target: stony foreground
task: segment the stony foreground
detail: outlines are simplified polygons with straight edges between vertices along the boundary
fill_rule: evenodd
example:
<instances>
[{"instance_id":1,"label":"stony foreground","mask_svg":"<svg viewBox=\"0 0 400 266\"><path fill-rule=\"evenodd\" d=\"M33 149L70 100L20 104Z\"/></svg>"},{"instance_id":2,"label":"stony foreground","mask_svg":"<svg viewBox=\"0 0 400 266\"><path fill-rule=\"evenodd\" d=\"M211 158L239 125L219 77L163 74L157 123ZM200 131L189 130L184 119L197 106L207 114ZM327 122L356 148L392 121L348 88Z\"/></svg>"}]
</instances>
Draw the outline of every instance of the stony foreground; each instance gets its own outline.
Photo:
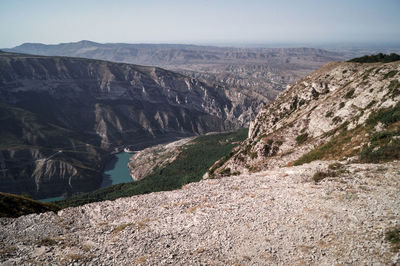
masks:
<instances>
[{"instance_id":1,"label":"stony foreground","mask_svg":"<svg viewBox=\"0 0 400 266\"><path fill-rule=\"evenodd\" d=\"M337 177L327 178L316 184L310 179L317 170L327 171L329 162L315 162L308 165L284 168L253 174L199 182L187 185L181 190L149 194L66 209L57 214L51 213L24 216L17 219L0 219L0 263L4 265L37 264L65 264L110 265L157 264L188 265L213 264L217 265L232 264L256 265L275 264L313 264L324 265L343 264L366 265L387 265L400 263L400 256L385 239L385 232L400 224L400 162L376 165L372 164L347 164Z\"/></svg>"}]
</instances>

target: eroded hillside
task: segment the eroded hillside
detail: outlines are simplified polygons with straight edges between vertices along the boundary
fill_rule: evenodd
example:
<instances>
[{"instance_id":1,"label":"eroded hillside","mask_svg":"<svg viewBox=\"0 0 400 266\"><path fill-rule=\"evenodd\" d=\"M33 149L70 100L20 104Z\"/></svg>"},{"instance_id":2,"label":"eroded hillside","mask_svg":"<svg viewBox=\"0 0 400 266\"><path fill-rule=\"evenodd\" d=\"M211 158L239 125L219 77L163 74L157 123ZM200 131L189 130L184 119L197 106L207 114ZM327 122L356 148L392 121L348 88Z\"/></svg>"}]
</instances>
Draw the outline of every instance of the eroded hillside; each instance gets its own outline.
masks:
<instances>
[{"instance_id":1,"label":"eroded hillside","mask_svg":"<svg viewBox=\"0 0 400 266\"><path fill-rule=\"evenodd\" d=\"M400 159L400 145L399 141L400 131L400 61L385 64L379 63L366 64L337 62L329 63L310 75L300 80L285 91L272 103L259 113L255 121L251 123L248 140L227 157L223 158L210 169L209 176L219 176L251 172L307 162L320 159L344 159L349 158L364 162L376 162L396 159Z\"/></svg>"}]
</instances>

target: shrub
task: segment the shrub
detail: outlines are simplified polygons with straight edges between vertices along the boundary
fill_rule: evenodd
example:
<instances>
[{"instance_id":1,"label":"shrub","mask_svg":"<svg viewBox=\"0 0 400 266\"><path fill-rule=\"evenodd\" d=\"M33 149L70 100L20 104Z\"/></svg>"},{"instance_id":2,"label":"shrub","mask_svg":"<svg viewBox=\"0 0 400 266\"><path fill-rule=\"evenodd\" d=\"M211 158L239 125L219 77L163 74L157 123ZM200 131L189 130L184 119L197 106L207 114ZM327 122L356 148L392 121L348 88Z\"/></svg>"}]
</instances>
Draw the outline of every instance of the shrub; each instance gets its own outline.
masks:
<instances>
[{"instance_id":1,"label":"shrub","mask_svg":"<svg viewBox=\"0 0 400 266\"><path fill-rule=\"evenodd\" d=\"M328 169L331 170L335 171L338 170L342 169L344 167L341 163L337 162L335 163L333 163L328 166Z\"/></svg>"},{"instance_id":2,"label":"shrub","mask_svg":"<svg viewBox=\"0 0 400 266\"><path fill-rule=\"evenodd\" d=\"M400 250L400 227L396 227L389 230L385 233L385 240L390 242L391 243L394 250L396 251Z\"/></svg>"},{"instance_id":3,"label":"shrub","mask_svg":"<svg viewBox=\"0 0 400 266\"><path fill-rule=\"evenodd\" d=\"M350 132L346 130L347 123L343 123L341 126L336 129L332 130L332 134L336 133L338 130L342 130L341 133L333 138L328 142L316 148L305 154L295 161L293 165L299 165L317 160L332 158L338 158L344 155L342 150L343 146L351 141L351 137L354 132Z\"/></svg>"},{"instance_id":4,"label":"shrub","mask_svg":"<svg viewBox=\"0 0 400 266\"><path fill-rule=\"evenodd\" d=\"M335 177L336 175L336 173L332 171L325 172L321 171L318 171L313 175L312 180L316 183L317 183L326 178L327 177Z\"/></svg>"},{"instance_id":5,"label":"shrub","mask_svg":"<svg viewBox=\"0 0 400 266\"><path fill-rule=\"evenodd\" d=\"M396 139L398 140L393 140L388 143L382 144L377 144L376 142L370 145L370 146L363 149L360 155L360 159L362 162L371 163L376 163L385 161L398 160L400 159L400 140Z\"/></svg>"},{"instance_id":6,"label":"shrub","mask_svg":"<svg viewBox=\"0 0 400 266\"><path fill-rule=\"evenodd\" d=\"M394 77L397 73L397 70L393 70L389 71L389 72L385 74L383 78L385 79Z\"/></svg>"},{"instance_id":7,"label":"shrub","mask_svg":"<svg viewBox=\"0 0 400 266\"><path fill-rule=\"evenodd\" d=\"M223 176L229 176L231 173L231 169L230 168L226 168L224 169L219 173Z\"/></svg>"},{"instance_id":8,"label":"shrub","mask_svg":"<svg viewBox=\"0 0 400 266\"><path fill-rule=\"evenodd\" d=\"M332 121L335 125L336 124L342 121L342 118L338 116L337 116L333 118Z\"/></svg>"},{"instance_id":9,"label":"shrub","mask_svg":"<svg viewBox=\"0 0 400 266\"><path fill-rule=\"evenodd\" d=\"M49 238L46 238L39 240L35 242L36 245L43 246L52 246L57 244L57 241L53 239Z\"/></svg>"},{"instance_id":10,"label":"shrub","mask_svg":"<svg viewBox=\"0 0 400 266\"><path fill-rule=\"evenodd\" d=\"M373 68L371 68L367 70L362 77L363 81L364 80L368 78L370 73L375 69Z\"/></svg>"},{"instance_id":11,"label":"shrub","mask_svg":"<svg viewBox=\"0 0 400 266\"><path fill-rule=\"evenodd\" d=\"M250 154L249 154L251 159L254 159L258 157L258 156L257 152L250 152Z\"/></svg>"},{"instance_id":12,"label":"shrub","mask_svg":"<svg viewBox=\"0 0 400 266\"><path fill-rule=\"evenodd\" d=\"M374 105L376 104L376 100L372 100L366 107L365 109L369 109L370 108Z\"/></svg>"},{"instance_id":13,"label":"shrub","mask_svg":"<svg viewBox=\"0 0 400 266\"><path fill-rule=\"evenodd\" d=\"M400 84L398 80L396 79L397 80L392 80L388 87L392 98L396 97L396 96L400 95Z\"/></svg>"},{"instance_id":14,"label":"shrub","mask_svg":"<svg viewBox=\"0 0 400 266\"><path fill-rule=\"evenodd\" d=\"M343 96L347 99L349 99L353 97L355 90L354 88L350 90L344 95L346 96Z\"/></svg>"},{"instance_id":15,"label":"shrub","mask_svg":"<svg viewBox=\"0 0 400 266\"><path fill-rule=\"evenodd\" d=\"M296 137L296 141L298 145L300 145L304 143L308 140L308 133L304 133L304 134L299 135Z\"/></svg>"},{"instance_id":16,"label":"shrub","mask_svg":"<svg viewBox=\"0 0 400 266\"><path fill-rule=\"evenodd\" d=\"M113 233L114 237L116 235L122 231L126 228L133 225L133 223L125 223L127 224L122 224L114 228Z\"/></svg>"},{"instance_id":17,"label":"shrub","mask_svg":"<svg viewBox=\"0 0 400 266\"><path fill-rule=\"evenodd\" d=\"M5 256L10 256L16 253L18 249L14 246L6 246L0 249L0 255Z\"/></svg>"},{"instance_id":18,"label":"shrub","mask_svg":"<svg viewBox=\"0 0 400 266\"><path fill-rule=\"evenodd\" d=\"M388 125L392 124L398 121L400 121L400 103L399 103L394 107L385 109L381 109L376 112L371 113L369 117L366 122L367 125L372 127L376 125L379 122L384 123L382 124Z\"/></svg>"},{"instance_id":19,"label":"shrub","mask_svg":"<svg viewBox=\"0 0 400 266\"><path fill-rule=\"evenodd\" d=\"M400 226L399 228L395 228L386 232L386 236L385 239L392 243L400 243Z\"/></svg>"}]
</instances>

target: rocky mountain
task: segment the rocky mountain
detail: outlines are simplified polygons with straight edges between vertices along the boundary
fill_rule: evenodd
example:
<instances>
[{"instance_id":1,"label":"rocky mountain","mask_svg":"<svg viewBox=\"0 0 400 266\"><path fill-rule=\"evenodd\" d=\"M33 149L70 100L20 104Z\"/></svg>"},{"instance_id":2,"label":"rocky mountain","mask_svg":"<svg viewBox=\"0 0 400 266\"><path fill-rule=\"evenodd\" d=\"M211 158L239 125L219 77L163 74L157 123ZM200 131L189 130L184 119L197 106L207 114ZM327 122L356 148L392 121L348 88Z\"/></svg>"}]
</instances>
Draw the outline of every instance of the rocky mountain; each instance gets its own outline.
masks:
<instances>
[{"instance_id":1,"label":"rocky mountain","mask_svg":"<svg viewBox=\"0 0 400 266\"><path fill-rule=\"evenodd\" d=\"M188 45L176 44L138 44L108 43L104 44L86 41L71 43L64 43L53 45L48 45L37 43L26 43L5 51L43 55L56 55L81 57L145 65L157 66L182 73L191 77L236 89L245 94L257 94L266 98L266 102L273 100L287 85L308 74L327 62L348 58L343 53L311 48L242 48Z\"/></svg>"},{"instance_id":2,"label":"rocky mountain","mask_svg":"<svg viewBox=\"0 0 400 266\"><path fill-rule=\"evenodd\" d=\"M210 169L207 177L226 175L233 173L246 173L290 165L297 165L319 159L333 159L340 160L347 159L365 162L375 162L400 159L400 114L400 61L389 63L368 63L334 62L328 64L292 85L273 102L260 112L250 126L248 140L231 153L230 157L223 158Z\"/></svg>"},{"instance_id":3,"label":"rocky mountain","mask_svg":"<svg viewBox=\"0 0 400 266\"><path fill-rule=\"evenodd\" d=\"M59 195L65 192L72 193L92 190L98 187L101 181L101 171L108 152L125 145L134 145L138 148L180 137L214 131L222 131L240 127L246 124L263 101L220 86L210 86L195 79L159 68L77 58L57 57L50 57L5 53L1 52L0 57L0 99L1 137L0 164L2 173L0 175L0 191L15 193L26 192L37 198Z\"/></svg>"}]
</instances>

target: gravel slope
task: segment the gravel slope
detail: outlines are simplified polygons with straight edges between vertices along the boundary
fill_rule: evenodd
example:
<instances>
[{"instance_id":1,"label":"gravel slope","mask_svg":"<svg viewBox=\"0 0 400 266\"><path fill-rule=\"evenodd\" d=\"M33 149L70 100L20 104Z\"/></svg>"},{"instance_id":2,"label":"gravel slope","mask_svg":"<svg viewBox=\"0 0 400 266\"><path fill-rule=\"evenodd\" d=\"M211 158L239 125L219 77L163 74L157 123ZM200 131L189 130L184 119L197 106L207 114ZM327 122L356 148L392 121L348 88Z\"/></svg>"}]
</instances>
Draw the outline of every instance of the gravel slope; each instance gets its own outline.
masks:
<instances>
[{"instance_id":1,"label":"gravel slope","mask_svg":"<svg viewBox=\"0 0 400 266\"><path fill-rule=\"evenodd\" d=\"M305 264L328 265L339 264L372 265L399 263L400 257L385 239L385 233L388 229L400 224L400 162L381 164L347 164L339 177L327 178L317 184L310 180L316 171L326 171L330 162L319 161L310 164L215 180L206 180L188 185L181 190L155 193L108 201L63 210L57 214L49 213L30 215L14 219L6 218L0 219L0 263L6 265L37 263L44 264L67 264L110 265L157 264L188 265L213 264L217 265L234 264L254 265L277 264L284 265Z\"/></svg>"}]
</instances>

